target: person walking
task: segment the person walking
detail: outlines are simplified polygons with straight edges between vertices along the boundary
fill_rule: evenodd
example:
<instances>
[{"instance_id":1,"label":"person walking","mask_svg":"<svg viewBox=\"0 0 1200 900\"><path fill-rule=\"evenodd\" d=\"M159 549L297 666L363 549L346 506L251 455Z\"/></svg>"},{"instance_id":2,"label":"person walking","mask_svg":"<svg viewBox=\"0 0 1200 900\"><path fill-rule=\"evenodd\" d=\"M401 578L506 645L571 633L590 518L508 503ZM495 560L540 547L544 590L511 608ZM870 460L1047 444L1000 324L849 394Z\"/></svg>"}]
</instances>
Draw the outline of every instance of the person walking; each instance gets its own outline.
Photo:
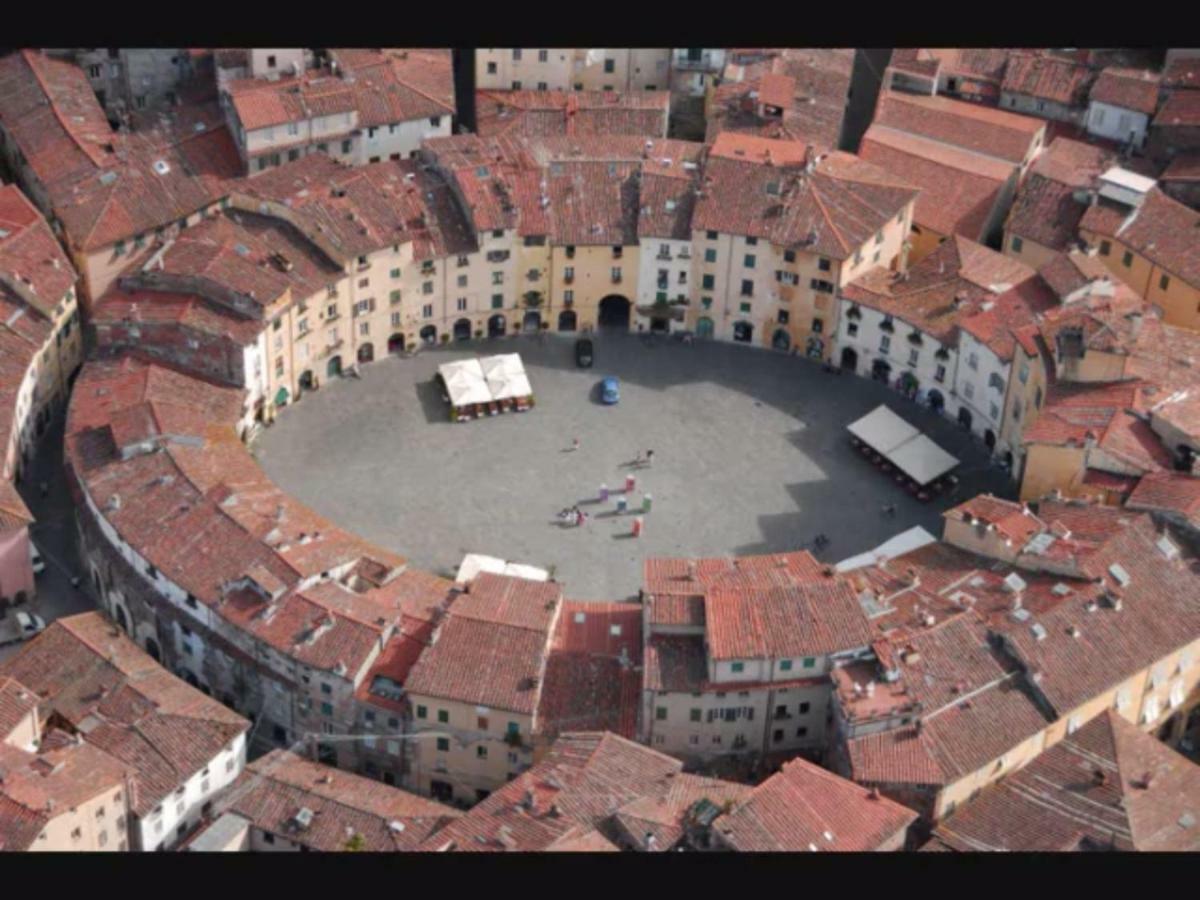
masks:
<instances>
[{"instance_id":1,"label":"person walking","mask_svg":"<svg viewBox=\"0 0 1200 900\"><path fill-rule=\"evenodd\" d=\"M896 508L895 504L884 504L881 510L884 516L894 517L896 512Z\"/></svg>"},{"instance_id":2,"label":"person walking","mask_svg":"<svg viewBox=\"0 0 1200 900\"><path fill-rule=\"evenodd\" d=\"M646 453L646 464L648 467L652 466L652 463L654 455L654 451L649 449Z\"/></svg>"},{"instance_id":3,"label":"person walking","mask_svg":"<svg viewBox=\"0 0 1200 900\"><path fill-rule=\"evenodd\" d=\"M581 444L579 437L575 437L573 440L571 450L574 451L579 451Z\"/></svg>"}]
</instances>

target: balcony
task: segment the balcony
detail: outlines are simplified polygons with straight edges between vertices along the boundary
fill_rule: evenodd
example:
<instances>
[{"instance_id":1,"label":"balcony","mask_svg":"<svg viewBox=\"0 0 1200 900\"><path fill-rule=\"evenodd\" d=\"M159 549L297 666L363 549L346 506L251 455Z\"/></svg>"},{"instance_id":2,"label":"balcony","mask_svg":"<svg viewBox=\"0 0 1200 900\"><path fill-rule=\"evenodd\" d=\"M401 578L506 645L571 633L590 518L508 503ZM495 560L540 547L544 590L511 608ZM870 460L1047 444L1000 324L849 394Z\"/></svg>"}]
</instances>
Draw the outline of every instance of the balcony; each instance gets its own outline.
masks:
<instances>
[{"instance_id":1,"label":"balcony","mask_svg":"<svg viewBox=\"0 0 1200 900\"><path fill-rule=\"evenodd\" d=\"M620 284L622 281L622 275L619 273L614 273L611 277L611 282L614 284Z\"/></svg>"},{"instance_id":2,"label":"balcony","mask_svg":"<svg viewBox=\"0 0 1200 900\"><path fill-rule=\"evenodd\" d=\"M713 67L714 63L711 54L707 53L703 53L698 57L694 58L687 56L677 56L673 61L673 67L678 71L705 71Z\"/></svg>"},{"instance_id":3,"label":"balcony","mask_svg":"<svg viewBox=\"0 0 1200 900\"><path fill-rule=\"evenodd\" d=\"M671 261L672 257L669 251L661 251L656 255L655 259L661 261Z\"/></svg>"},{"instance_id":4,"label":"balcony","mask_svg":"<svg viewBox=\"0 0 1200 900\"><path fill-rule=\"evenodd\" d=\"M575 278L573 273L571 274L565 274L563 280L564 283L569 285L575 283Z\"/></svg>"}]
</instances>

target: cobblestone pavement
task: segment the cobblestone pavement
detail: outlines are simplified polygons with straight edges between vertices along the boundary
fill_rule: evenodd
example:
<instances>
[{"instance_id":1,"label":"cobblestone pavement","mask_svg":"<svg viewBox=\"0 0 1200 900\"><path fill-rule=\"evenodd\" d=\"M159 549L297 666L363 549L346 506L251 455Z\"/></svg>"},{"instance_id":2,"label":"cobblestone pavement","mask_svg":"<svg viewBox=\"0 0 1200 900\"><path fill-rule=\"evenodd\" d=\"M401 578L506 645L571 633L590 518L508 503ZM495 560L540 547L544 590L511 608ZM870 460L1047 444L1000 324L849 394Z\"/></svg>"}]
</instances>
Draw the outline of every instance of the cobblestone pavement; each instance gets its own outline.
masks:
<instances>
[{"instance_id":1,"label":"cobblestone pavement","mask_svg":"<svg viewBox=\"0 0 1200 900\"><path fill-rule=\"evenodd\" d=\"M256 442L255 453L278 484L334 521L408 557L412 565L442 572L454 571L467 551L552 568L572 599L614 600L637 594L644 557L663 555L736 555L810 548L818 532L831 540L817 556L832 562L866 550L914 524L940 536L942 510L982 490L1013 496L1007 476L989 464L982 445L953 425L874 381L830 373L802 358L720 342L681 343L665 338L618 334L596 337L596 367L580 371L573 363L573 339L566 336L516 337L427 350L412 358L391 358L363 367L361 378L327 383L281 414ZM963 461L957 496L921 505L848 448L845 426L883 401ZM466 356L518 351L524 359L537 401L535 410L461 424L450 422L435 375L438 364ZM631 537L632 515L617 515L614 500L596 502L599 487L620 487L637 451L655 450L653 467L634 470L639 482L629 504L641 506L643 489L654 497L641 538ZM612 408L599 403L598 384L608 374L621 379L621 402ZM577 503L590 515L583 528L561 527L555 513ZM896 504L895 517L881 515L883 504Z\"/></svg>"}]
</instances>

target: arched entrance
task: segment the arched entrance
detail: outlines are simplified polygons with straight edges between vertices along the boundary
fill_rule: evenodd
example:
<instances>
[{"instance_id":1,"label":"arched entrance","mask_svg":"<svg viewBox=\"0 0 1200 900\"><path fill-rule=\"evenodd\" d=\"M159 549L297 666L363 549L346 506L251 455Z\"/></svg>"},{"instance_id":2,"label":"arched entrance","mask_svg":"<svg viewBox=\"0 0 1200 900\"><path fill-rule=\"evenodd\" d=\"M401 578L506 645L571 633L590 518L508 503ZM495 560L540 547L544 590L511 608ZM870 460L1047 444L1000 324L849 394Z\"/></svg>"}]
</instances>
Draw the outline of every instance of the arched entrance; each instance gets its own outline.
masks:
<instances>
[{"instance_id":1,"label":"arched entrance","mask_svg":"<svg viewBox=\"0 0 1200 900\"><path fill-rule=\"evenodd\" d=\"M628 331L630 326L631 311L632 303L624 296L615 294L604 297L600 302L598 312L598 325L602 328L618 329Z\"/></svg>"},{"instance_id":2,"label":"arched entrance","mask_svg":"<svg viewBox=\"0 0 1200 900\"><path fill-rule=\"evenodd\" d=\"M388 354L393 355L402 353L405 348L405 336L401 333L394 333L388 338L387 347Z\"/></svg>"},{"instance_id":3,"label":"arched entrance","mask_svg":"<svg viewBox=\"0 0 1200 900\"><path fill-rule=\"evenodd\" d=\"M811 358L818 359L822 358L824 354L824 343L823 339L815 335L811 335L808 339L806 345L806 355Z\"/></svg>"},{"instance_id":4,"label":"arched entrance","mask_svg":"<svg viewBox=\"0 0 1200 900\"><path fill-rule=\"evenodd\" d=\"M453 328L453 336L455 341L463 341L471 339L472 328L470 320L465 318L455 321Z\"/></svg>"},{"instance_id":5,"label":"arched entrance","mask_svg":"<svg viewBox=\"0 0 1200 900\"><path fill-rule=\"evenodd\" d=\"M145 650L155 661L161 663L162 661L160 649L155 639L151 638L146 638L145 643Z\"/></svg>"},{"instance_id":6,"label":"arched entrance","mask_svg":"<svg viewBox=\"0 0 1200 900\"><path fill-rule=\"evenodd\" d=\"M504 316L500 314L495 314L488 319L488 337L492 338L502 336L506 333L506 320Z\"/></svg>"},{"instance_id":7,"label":"arched entrance","mask_svg":"<svg viewBox=\"0 0 1200 900\"><path fill-rule=\"evenodd\" d=\"M753 335L753 325L747 322L739 321L734 324L733 329L733 340L739 342L751 342Z\"/></svg>"},{"instance_id":8,"label":"arched entrance","mask_svg":"<svg viewBox=\"0 0 1200 900\"><path fill-rule=\"evenodd\" d=\"M670 331L670 319L665 317L653 317L650 323L650 331L658 333L666 333Z\"/></svg>"},{"instance_id":9,"label":"arched entrance","mask_svg":"<svg viewBox=\"0 0 1200 900\"><path fill-rule=\"evenodd\" d=\"M858 355L856 350L850 347L846 347L842 349L841 358L841 367L852 372L856 372L857 367Z\"/></svg>"},{"instance_id":10,"label":"arched entrance","mask_svg":"<svg viewBox=\"0 0 1200 900\"><path fill-rule=\"evenodd\" d=\"M358 348L357 357L359 363L368 363L373 361L374 357L373 344L369 343L365 343Z\"/></svg>"},{"instance_id":11,"label":"arched entrance","mask_svg":"<svg viewBox=\"0 0 1200 900\"><path fill-rule=\"evenodd\" d=\"M773 349L784 351L789 350L791 345L791 338L786 329L779 328L773 333L771 344Z\"/></svg>"},{"instance_id":12,"label":"arched entrance","mask_svg":"<svg viewBox=\"0 0 1200 900\"><path fill-rule=\"evenodd\" d=\"M958 423L966 430L970 430L973 420L973 416L969 409L965 407L960 407L958 414Z\"/></svg>"},{"instance_id":13,"label":"arched entrance","mask_svg":"<svg viewBox=\"0 0 1200 900\"><path fill-rule=\"evenodd\" d=\"M994 433L991 429L986 429L984 435L984 440L985 444L989 450L995 449L996 437Z\"/></svg>"},{"instance_id":14,"label":"arched entrance","mask_svg":"<svg viewBox=\"0 0 1200 900\"><path fill-rule=\"evenodd\" d=\"M287 388L281 386L278 390L274 398L274 404L278 409L286 406L290 398L290 394Z\"/></svg>"},{"instance_id":15,"label":"arched entrance","mask_svg":"<svg viewBox=\"0 0 1200 900\"><path fill-rule=\"evenodd\" d=\"M872 365L872 373L871 377L875 380L882 382L886 384L890 382L891 365L886 360L876 359Z\"/></svg>"},{"instance_id":16,"label":"arched entrance","mask_svg":"<svg viewBox=\"0 0 1200 900\"><path fill-rule=\"evenodd\" d=\"M114 616L117 623L122 630L128 634L130 631L129 621L124 609L122 606L116 605L114 608Z\"/></svg>"},{"instance_id":17,"label":"arched entrance","mask_svg":"<svg viewBox=\"0 0 1200 900\"><path fill-rule=\"evenodd\" d=\"M306 370L300 374L299 383L300 390L312 390L314 386L314 377L311 370Z\"/></svg>"},{"instance_id":18,"label":"arched entrance","mask_svg":"<svg viewBox=\"0 0 1200 900\"><path fill-rule=\"evenodd\" d=\"M696 336L700 338L711 339L713 336L715 328L713 320L708 317L702 317L697 320L696 329Z\"/></svg>"},{"instance_id":19,"label":"arched entrance","mask_svg":"<svg viewBox=\"0 0 1200 900\"><path fill-rule=\"evenodd\" d=\"M901 374L897 380L897 387L906 396L911 399L915 396L919 388L919 383L915 376L909 371L901 372Z\"/></svg>"},{"instance_id":20,"label":"arched entrance","mask_svg":"<svg viewBox=\"0 0 1200 900\"><path fill-rule=\"evenodd\" d=\"M558 330L561 332L568 332L575 331L577 327L577 316L574 310L564 310L559 314L558 321Z\"/></svg>"},{"instance_id":21,"label":"arched entrance","mask_svg":"<svg viewBox=\"0 0 1200 900\"><path fill-rule=\"evenodd\" d=\"M339 376L342 374L342 361L340 355L335 355L328 361L327 368L327 377L331 378Z\"/></svg>"},{"instance_id":22,"label":"arched entrance","mask_svg":"<svg viewBox=\"0 0 1200 900\"><path fill-rule=\"evenodd\" d=\"M526 312L523 318L522 325L522 330L526 332L536 332L540 330L541 326L541 316L539 312L535 310L531 310Z\"/></svg>"},{"instance_id":23,"label":"arched entrance","mask_svg":"<svg viewBox=\"0 0 1200 900\"><path fill-rule=\"evenodd\" d=\"M437 330L435 325L429 325L422 328L419 334L420 340L427 345L431 345L437 343Z\"/></svg>"},{"instance_id":24,"label":"arched entrance","mask_svg":"<svg viewBox=\"0 0 1200 900\"><path fill-rule=\"evenodd\" d=\"M945 400L943 395L938 389L934 388L929 390L928 395L928 404L931 409L936 412L941 413L945 406Z\"/></svg>"}]
</instances>

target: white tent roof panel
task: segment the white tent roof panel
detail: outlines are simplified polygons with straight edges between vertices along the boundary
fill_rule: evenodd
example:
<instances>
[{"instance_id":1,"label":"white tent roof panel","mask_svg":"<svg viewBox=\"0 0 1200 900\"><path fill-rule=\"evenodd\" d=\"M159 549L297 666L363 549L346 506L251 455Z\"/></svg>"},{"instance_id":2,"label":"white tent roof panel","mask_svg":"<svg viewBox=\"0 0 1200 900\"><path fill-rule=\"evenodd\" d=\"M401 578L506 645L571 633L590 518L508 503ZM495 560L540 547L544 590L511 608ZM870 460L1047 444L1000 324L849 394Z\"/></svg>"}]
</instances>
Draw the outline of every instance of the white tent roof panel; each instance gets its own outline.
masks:
<instances>
[{"instance_id":1,"label":"white tent roof panel","mask_svg":"<svg viewBox=\"0 0 1200 900\"><path fill-rule=\"evenodd\" d=\"M877 452L885 455L905 442L919 435L919 430L894 413L884 405L880 405L871 412L847 426L849 431Z\"/></svg>"},{"instance_id":2,"label":"white tent roof panel","mask_svg":"<svg viewBox=\"0 0 1200 900\"><path fill-rule=\"evenodd\" d=\"M925 435L921 434L887 454L889 461L919 485L926 485L953 469L959 464L959 460L944 450Z\"/></svg>"}]
</instances>

